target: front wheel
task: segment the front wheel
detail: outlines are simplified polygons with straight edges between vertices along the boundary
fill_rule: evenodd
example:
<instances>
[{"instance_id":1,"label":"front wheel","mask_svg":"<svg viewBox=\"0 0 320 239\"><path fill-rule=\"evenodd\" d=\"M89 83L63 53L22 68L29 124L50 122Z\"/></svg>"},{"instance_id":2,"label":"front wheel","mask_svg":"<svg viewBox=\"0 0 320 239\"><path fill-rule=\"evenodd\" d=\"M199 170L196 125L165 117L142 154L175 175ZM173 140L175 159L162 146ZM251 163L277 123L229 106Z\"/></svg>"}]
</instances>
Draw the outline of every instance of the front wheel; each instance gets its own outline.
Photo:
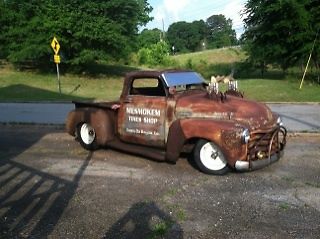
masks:
<instances>
[{"instance_id":1,"label":"front wheel","mask_svg":"<svg viewBox=\"0 0 320 239\"><path fill-rule=\"evenodd\" d=\"M80 124L77 128L77 137L80 142L81 146L88 150L94 150L98 148L98 146L96 140L96 134L95 130L91 125L87 123L82 123L84 124Z\"/></svg>"},{"instance_id":2,"label":"front wheel","mask_svg":"<svg viewBox=\"0 0 320 239\"><path fill-rule=\"evenodd\" d=\"M206 140L200 139L197 143L194 149L194 159L197 165L201 171L208 174L221 175L226 174L229 170L229 168L227 162L223 153L219 147L214 143Z\"/></svg>"}]
</instances>

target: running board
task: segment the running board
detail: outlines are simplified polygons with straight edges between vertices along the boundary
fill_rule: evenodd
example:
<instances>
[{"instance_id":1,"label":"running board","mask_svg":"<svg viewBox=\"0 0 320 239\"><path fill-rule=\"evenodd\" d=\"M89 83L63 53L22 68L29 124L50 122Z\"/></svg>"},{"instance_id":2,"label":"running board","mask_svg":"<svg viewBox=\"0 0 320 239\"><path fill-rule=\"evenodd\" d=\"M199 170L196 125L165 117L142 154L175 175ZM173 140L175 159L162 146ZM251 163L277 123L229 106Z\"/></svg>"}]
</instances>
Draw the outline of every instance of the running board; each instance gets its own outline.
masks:
<instances>
[{"instance_id":1,"label":"running board","mask_svg":"<svg viewBox=\"0 0 320 239\"><path fill-rule=\"evenodd\" d=\"M114 140L107 143L107 147L123 152L145 157L148 158L158 161L165 161L166 159L165 155L165 151L158 148L154 148L147 146L143 146L125 143L119 140Z\"/></svg>"}]
</instances>

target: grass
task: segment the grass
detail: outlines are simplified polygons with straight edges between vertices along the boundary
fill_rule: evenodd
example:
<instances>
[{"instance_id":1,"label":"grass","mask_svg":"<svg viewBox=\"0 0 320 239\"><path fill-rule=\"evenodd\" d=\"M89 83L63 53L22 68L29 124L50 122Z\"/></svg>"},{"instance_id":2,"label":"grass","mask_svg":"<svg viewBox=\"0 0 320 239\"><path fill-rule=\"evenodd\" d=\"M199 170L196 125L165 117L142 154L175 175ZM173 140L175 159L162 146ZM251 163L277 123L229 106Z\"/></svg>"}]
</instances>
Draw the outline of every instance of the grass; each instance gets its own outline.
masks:
<instances>
[{"instance_id":1,"label":"grass","mask_svg":"<svg viewBox=\"0 0 320 239\"><path fill-rule=\"evenodd\" d=\"M77 75L65 73L61 75L61 83L62 95L58 91L57 77L53 69L51 73L40 73L29 71L17 71L11 65L3 63L0 66L0 102L25 101L60 101L83 100L115 100L119 98L122 88L124 74L138 68L127 66L100 64L88 67L85 72ZM238 83L240 91L243 91L246 98L252 99L264 102L320 102L320 85L313 80L306 80L301 91L299 88L301 76L301 72L295 70L289 74L284 75L281 71L274 69L270 71L262 79L257 71L255 72L247 69L243 63L246 58L245 53L238 48L232 48L228 49L220 49L180 55L172 56L173 62L172 68L194 69L199 72L209 81L211 75L226 75L230 73L233 68L235 71L235 78L239 80ZM61 66L61 72L65 71Z\"/></svg>"},{"instance_id":2,"label":"grass","mask_svg":"<svg viewBox=\"0 0 320 239\"><path fill-rule=\"evenodd\" d=\"M290 207L290 205L288 203L284 202L283 202L279 204L279 208L285 211L289 209Z\"/></svg>"},{"instance_id":3,"label":"grass","mask_svg":"<svg viewBox=\"0 0 320 239\"><path fill-rule=\"evenodd\" d=\"M173 223L170 221L163 221L165 222L161 222L155 225L154 226L152 230L151 236L147 238L154 239L159 238L163 238L170 229L172 227Z\"/></svg>"},{"instance_id":4,"label":"grass","mask_svg":"<svg viewBox=\"0 0 320 239\"><path fill-rule=\"evenodd\" d=\"M58 91L57 74L44 74L32 72L23 72L15 71L11 66L6 66L1 68L0 69L0 101L60 101L83 100L89 100L93 99L102 100L108 100L117 99L121 93L123 82L123 77L117 76L80 76L68 74L65 74L60 77L62 93L61 95Z\"/></svg>"},{"instance_id":5,"label":"grass","mask_svg":"<svg viewBox=\"0 0 320 239\"><path fill-rule=\"evenodd\" d=\"M178 55L173 57L177 64L178 68L191 68L199 72L208 80L209 80L212 75L227 75L234 71L234 77L238 80L238 84L240 91L243 91L246 98L264 102L320 102L320 97L319 93L320 89L320 84L317 83L315 79L310 77L305 81L301 90L299 89L302 73L299 69L295 68L290 69L285 75L281 70L272 68L267 71L262 79L260 72L249 68L249 66L245 63L246 57L245 53L239 48L225 48L223 49L219 49L187 54ZM227 87L220 84L221 89L225 89Z\"/></svg>"},{"instance_id":6,"label":"grass","mask_svg":"<svg viewBox=\"0 0 320 239\"><path fill-rule=\"evenodd\" d=\"M195 64L199 63L210 64L216 65L224 63L232 65L233 63L245 60L246 58L245 53L238 48L221 48L223 49L218 49L210 50L199 52L184 54L173 56L172 58L181 65L186 65L191 63Z\"/></svg>"},{"instance_id":7,"label":"grass","mask_svg":"<svg viewBox=\"0 0 320 239\"><path fill-rule=\"evenodd\" d=\"M320 188L320 183L312 182L306 182L305 185L316 188Z\"/></svg>"},{"instance_id":8,"label":"grass","mask_svg":"<svg viewBox=\"0 0 320 239\"><path fill-rule=\"evenodd\" d=\"M314 84L309 83L305 84L301 90L299 88L299 83L297 79L291 79L278 80L270 79L240 79L239 84L240 90L243 91L246 98L253 99L264 102L320 102L320 85Z\"/></svg>"},{"instance_id":9,"label":"grass","mask_svg":"<svg viewBox=\"0 0 320 239\"><path fill-rule=\"evenodd\" d=\"M181 190L181 189L176 188L172 188L165 192L162 198L162 201L165 206L170 212L178 221L178 222L182 222L186 220L187 217L186 212L182 206L181 205L172 203L171 200L173 198L182 191Z\"/></svg>"}]
</instances>

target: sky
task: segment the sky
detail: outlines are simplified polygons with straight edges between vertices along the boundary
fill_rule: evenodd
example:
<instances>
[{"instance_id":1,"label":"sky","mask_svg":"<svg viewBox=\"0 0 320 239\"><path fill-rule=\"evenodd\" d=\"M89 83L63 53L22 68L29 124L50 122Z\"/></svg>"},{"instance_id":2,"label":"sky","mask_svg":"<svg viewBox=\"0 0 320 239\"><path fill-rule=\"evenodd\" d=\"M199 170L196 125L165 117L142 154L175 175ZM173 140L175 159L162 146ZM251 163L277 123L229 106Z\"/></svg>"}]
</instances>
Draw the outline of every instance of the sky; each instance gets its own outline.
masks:
<instances>
[{"instance_id":1,"label":"sky","mask_svg":"<svg viewBox=\"0 0 320 239\"><path fill-rule=\"evenodd\" d=\"M233 28L237 33L238 39L244 31L242 19L240 14L243 9L246 0L148 0L149 3L153 8L151 15L155 19L146 25L146 28L150 29L157 28L162 30L163 27L162 20L164 24L164 30L166 31L171 24L175 22L182 21L191 22L197 20L202 20L206 21L207 18L213 15L223 14L227 18L232 19L233 23Z\"/></svg>"}]
</instances>

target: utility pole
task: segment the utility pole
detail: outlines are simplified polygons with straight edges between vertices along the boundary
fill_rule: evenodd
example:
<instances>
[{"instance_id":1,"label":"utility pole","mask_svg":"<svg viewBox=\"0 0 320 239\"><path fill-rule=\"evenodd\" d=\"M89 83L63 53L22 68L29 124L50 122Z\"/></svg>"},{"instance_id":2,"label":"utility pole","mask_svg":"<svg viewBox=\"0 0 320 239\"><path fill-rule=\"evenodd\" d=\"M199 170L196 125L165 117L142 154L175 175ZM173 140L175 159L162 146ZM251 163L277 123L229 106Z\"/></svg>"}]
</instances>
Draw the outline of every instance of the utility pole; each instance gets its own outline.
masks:
<instances>
[{"instance_id":1,"label":"utility pole","mask_svg":"<svg viewBox=\"0 0 320 239\"><path fill-rule=\"evenodd\" d=\"M165 37L164 24L164 20L162 17L162 40L165 41Z\"/></svg>"}]
</instances>

